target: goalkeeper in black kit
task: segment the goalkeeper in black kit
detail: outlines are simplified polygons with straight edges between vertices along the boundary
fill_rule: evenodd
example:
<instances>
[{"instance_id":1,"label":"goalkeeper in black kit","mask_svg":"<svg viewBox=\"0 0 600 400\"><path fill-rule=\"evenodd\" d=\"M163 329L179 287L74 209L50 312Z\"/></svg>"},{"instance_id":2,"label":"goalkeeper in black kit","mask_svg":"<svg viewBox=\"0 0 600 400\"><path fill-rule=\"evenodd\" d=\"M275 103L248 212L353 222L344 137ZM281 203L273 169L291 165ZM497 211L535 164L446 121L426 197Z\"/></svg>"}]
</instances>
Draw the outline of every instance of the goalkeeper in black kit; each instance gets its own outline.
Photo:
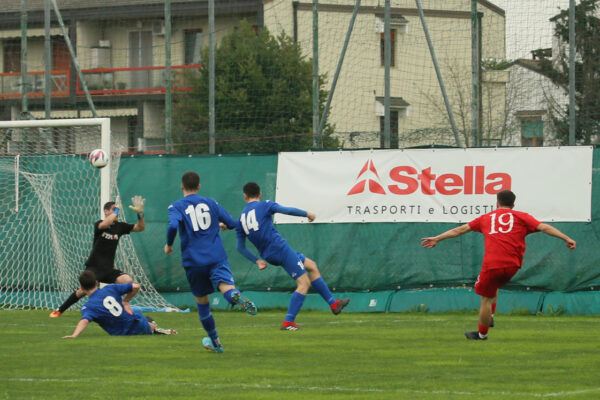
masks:
<instances>
[{"instance_id":1,"label":"goalkeeper in black kit","mask_svg":"<svg viewBox=\"0 0 600 400\"><path fill-rule=\"evenodd\" d=\"M117 203L110 201L105 204L103 208L105 218L96 222L94 226L94 237L92 250L85 264L87 270L91 270L94 274L99 282L108 284L117 283L121 284L128 283L133 283L132 278L126 273L115 268L114 261L118 244L121 236L134 232L140 232L145 229L144 212L145 199L140 196L135 196L131 199L133 204L128 207L138 214L138 221L135 225L117 221L120 209L119 199ZM61 316L63 312L81 299L86 294L80 288L73 292L67 300L56 310L50 314L50 318L56 318Z\"/></svg>"}]
</instances>

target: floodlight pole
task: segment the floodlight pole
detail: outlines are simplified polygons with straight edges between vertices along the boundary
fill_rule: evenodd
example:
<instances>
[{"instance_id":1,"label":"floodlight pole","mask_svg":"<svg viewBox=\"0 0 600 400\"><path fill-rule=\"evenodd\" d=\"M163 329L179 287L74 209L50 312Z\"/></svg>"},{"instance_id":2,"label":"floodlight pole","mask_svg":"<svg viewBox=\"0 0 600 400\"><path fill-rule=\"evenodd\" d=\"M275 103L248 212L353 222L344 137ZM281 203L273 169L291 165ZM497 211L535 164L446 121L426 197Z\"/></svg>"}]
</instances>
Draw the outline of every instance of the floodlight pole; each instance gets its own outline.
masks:
<instances>
[{"instance_id":1,"label":"floodlight pole","mask_svg":"<svg viewBox=\"0 0 600 400\"><path fill-rule=\"evenodd\" d=\"M165 80L165 125L166 147L166 153L169 154L172 152L172 90L171 67L171 0L165 0Z\"/></svg>"},{"instance_id":2,"label":"floodlight pole","mask_svg":"<svg viewBox=\"0 0 600 400\"><path fill-rule=\"evenodd\" d=\"M569 145L573 147L576 143L575 139L576 133L576 112L575 114L576 105L575 100L576 90L575 79L576 81L575 60L575 54L576 50L575 41L575 0L570 0L569 9L569 88Z\"/></svg>"},{"instance_id":3,"label":"floodlight pole","mask_svg":"<svg viewBox=\"0 0 600 400\"><path fill-rule=\"evenodd\" d=\"M21 109L21 113L28 113L28 89L29 81L27 73L27 0L21 0L21 97L22 102Z\"/></svg>"},{"instance_id":4,"label":"floodlight pole","mask_svg":"<svg viewBox=\"0 0 600 400\"><path fill-rule=\"evenodd\" d=\"M446 108L457 147L463 147L459 136L458 131L453 114L439 66L433 44L431 39L421 3L420 0L415 0L417 5L419 15L430 52L433 63Z\"/></svg>"},{"instance_id":5,"label":"floodlight pole","mask_svg":"<svg viewBox=\"0 0 600 400\"><path fill-rule=\"evenodd\" d=\"M209 122L209 154L215 154L215 138L216 134L215 113L215 41L214 37L215 29L215 5L214 0L208 0L209 34Z\"/></svg>"},{"instance_id":6,"label":"floodlight pole","mask_svg":"<svg viewBox=\"0 0 600 400\"><path fill-rule=\"evenodd\" d=\"M313 0L312 5L313 27L313 48L312 79L313 95L312 99L313 101L312 105L313 111L313 148L322 148L321 133L319 127L319 57L318 22L318 0Z\"/></svg>"},{"instance_id":7,"label":"floodlight pole","mask_svg":"<svg viewBox=\"0 0 600 400\"><path fill-rule=\"evenodd\" d=\"M44 26L45 30L44 49L45 68L44 81L44 100L45 118L50 120L51 114L51 75L52 61L51 38L50 32L51 24L51 17L50 0L44 0Z\"/></svg>"}]
</instances>

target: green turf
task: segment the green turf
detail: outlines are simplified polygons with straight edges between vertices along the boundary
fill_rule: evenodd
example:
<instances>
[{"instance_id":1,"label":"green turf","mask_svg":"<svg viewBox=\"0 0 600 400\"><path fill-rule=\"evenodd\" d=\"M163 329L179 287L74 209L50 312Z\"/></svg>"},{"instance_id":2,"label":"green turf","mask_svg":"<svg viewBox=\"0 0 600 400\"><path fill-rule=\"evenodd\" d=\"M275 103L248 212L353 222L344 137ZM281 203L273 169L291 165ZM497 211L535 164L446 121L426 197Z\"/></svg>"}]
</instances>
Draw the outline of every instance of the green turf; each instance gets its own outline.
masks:
<instances>
[{"instance_id":1,"label":"green turf","mask_svg":"<svg viewBox=\"0 0 600 400\"><path fill-rule=\"evenodd\" d=\"M255 318L239 312L214 312L224 349L224 354L209 353L199 345L205 335L196 313L151 313L160 326L178 329L179 334L174 336L111 337L93 323L78 339L61 339L62 335L70 334L79 318L79 312L72 310L59 319L48 319L48 311L0 311L0 399L245 399L527 399L544 398L567 399L600 399L600 317L499 315L487 341L467 341L462 333L476 327L476 314L343 314L336 317L328 313L302 311L296 321L305 328L297 333L278 330L285 311L260 312Z\"/></svg>"}]
</instances>

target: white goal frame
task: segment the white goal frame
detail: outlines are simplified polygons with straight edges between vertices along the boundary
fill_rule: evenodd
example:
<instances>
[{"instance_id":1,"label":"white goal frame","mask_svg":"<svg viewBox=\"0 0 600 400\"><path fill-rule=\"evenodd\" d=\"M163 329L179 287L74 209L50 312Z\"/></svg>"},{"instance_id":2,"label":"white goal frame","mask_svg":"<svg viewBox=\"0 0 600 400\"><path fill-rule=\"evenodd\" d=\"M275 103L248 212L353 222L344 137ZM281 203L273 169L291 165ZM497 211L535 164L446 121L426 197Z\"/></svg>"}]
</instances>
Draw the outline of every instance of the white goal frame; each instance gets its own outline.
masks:
<instances>
[{"instance_id":1,"label":"white goal frame","mask_svg":"<svg viewBox=\"0 0 600 400\"><path fill-rule=\"evenodd\" d=\"M111 162L112 156L110 118L83 118L79 119L61 119L39 120L24 120L0 121L0 128L35 128L73 126L100 126L101 130L101 147L109 155L109 161L107 165L100 170L101 189L100 192L100 216L102 220L104 217L102 210L103 205L110 200L110 184L112 168Z\"/></svg>"},{"instance_id":2,"label":"white goal frame","mask_svg":"<svg viewBox=\"0 0 600 400\"><path fill-rule=\"evenodd\" d=\"M59 243L52 217L49 215L50 220L48 236L50 252L41 256L47 258L56 257L49 263L38 263L25 259L26 265L42 266L38 270L48 274L48 267L58 267L53 272L54 278L49 281L45 279L46 275L33 268L26 268L21 275L14 275L11 269L6 275L0 275L0 279L6 279L9 285L5 287L0 287L0 309L40 308L53 308L62 302L61 296L68 296L78 284L76 277L85 258L82 244L88 241L77 235L77 250L70 247L66 252L63 241ZM88 145L67 153L84 157L95 148L102 148L109 156L109 163L98 171L89 164L88 176L93 174L95 179L99 178L100 190L99 219L104 219L103 205L110 200L112 195L120 196L116 183L116 175L119 166L121 150L115 146L119 143L111 143L111 129L110 118L86 118L70 119L0 121L0 129L30 129L41 128L40 138L43 139L43 128L78 127L96 127L95 141ZM124 236L117 250L115 262L121 270L130 275L143 288L134 301L136 306L149 308L155 311L178 311L178 309L168 302L152 285L138 258L132 241L128 234ZM26 198L20 199L19 186L20 175L24 175L27 182L31 186L30 176L37 174L28 172L21 163L25 156L30 156L26 152L14 151L8 157L14 157L15 209L11 213L21 213L21 204ZM97 200L97 191L93 200L88 205L88 216L97 211L91 208ZM10 258L9 263L15 262L12 266L18 266L20 259ZM36 191L46 193L47 188L38 186ZM19 229L17 225L11 225L7 229ZM10 200L11 195L8 191L5 199ZM41 148L39 155L46 155ZM39 242L33 242L34 246L39 246ZM47 214L48 210L42 209Z\"/></svg>"}]
</instances>

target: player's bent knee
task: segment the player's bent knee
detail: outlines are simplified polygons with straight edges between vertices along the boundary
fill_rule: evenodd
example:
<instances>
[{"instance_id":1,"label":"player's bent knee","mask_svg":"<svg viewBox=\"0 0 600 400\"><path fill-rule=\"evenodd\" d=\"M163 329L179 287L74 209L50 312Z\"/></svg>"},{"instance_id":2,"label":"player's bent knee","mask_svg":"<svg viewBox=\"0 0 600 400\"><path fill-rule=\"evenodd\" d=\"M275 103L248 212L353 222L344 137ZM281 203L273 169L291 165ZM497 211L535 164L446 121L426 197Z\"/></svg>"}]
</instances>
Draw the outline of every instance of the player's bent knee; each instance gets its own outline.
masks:
<instances>
[{"instance_id":1,"label":"player's bent knee","mask_svg":"<svg viewBox=\"0 0 600 400\"><path fill-rule=\"evenodd\" d=\"M318 270L318 268L316 262L311 259L307 257L306 257L304 261L304 265L307 270Z\"/></svg>"}]
</instances>

